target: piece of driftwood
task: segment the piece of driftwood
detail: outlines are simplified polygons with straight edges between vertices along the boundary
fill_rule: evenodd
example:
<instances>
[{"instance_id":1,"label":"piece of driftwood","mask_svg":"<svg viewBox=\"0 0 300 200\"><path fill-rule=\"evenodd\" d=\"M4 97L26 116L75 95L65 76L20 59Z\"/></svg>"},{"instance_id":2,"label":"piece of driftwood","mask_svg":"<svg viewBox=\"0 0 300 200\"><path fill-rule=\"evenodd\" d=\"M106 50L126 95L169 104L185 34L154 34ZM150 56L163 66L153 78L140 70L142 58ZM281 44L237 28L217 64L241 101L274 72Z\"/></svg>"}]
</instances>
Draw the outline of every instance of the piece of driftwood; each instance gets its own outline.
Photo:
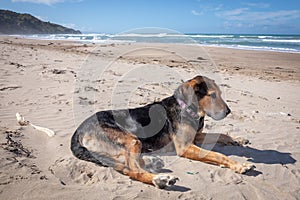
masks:
<instances>
[{"instance_id":1,"label":"piece of driftwood","mask_svg":"<svg viewBox=\"0 0 300 200\"><path fill-rule=\"evenodd\" d=\"M55 134L55 132L47 128L43 127L37 126L24 119L24 118L20 113L16 113L17 122L22 126L25 126L30 125L35 129L41 131L45 133L50 137L53 137Z\"/></svg>"}]
</instances>

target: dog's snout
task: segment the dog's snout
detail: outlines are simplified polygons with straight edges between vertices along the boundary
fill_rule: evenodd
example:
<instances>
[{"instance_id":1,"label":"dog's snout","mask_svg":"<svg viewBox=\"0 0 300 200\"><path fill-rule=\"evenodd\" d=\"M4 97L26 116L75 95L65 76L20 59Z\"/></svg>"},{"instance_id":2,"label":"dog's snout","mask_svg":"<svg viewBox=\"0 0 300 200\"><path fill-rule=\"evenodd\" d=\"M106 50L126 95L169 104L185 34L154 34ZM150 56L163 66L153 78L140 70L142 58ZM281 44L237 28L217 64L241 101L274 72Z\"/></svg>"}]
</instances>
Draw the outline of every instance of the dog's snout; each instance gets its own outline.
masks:
<instances>
[{"instance_id":1,"label":"dog's snout","mask_svg":"<svg viewBox=\"0 0 300 200\"><path fill-rule=\"evenodd\" d=\"M231 111L229 107L227 107L226 114L227 115L231 113Z\"/></svg>"}]
</instances>

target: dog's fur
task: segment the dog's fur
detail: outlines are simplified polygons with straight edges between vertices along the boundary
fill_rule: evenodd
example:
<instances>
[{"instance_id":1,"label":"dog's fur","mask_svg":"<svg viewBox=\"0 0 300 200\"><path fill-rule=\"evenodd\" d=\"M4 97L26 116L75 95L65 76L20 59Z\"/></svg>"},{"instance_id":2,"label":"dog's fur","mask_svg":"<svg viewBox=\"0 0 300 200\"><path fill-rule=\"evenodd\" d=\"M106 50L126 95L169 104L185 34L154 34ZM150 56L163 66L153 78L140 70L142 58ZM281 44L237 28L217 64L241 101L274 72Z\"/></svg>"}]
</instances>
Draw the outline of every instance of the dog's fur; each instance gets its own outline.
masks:
<instances>
[{"instance_id":1,"label":"dog's fur","mask_svg":"<svg viewBox=\"0 0 300 200\"><path fill-rule=\"evenodd\" d=\"M71 142L71 149L73 153L77 158L95 163L104 166L109 166L122 173L129 176L133 179L161 188L175 184L177 178L166 175L155 174L146 170L145 163L141 155L143 153L152 152L160 150L167 151L175 151L177 155L183 157L229 168L238 173L244 173L254 167L253 165L237 163L226 156L218 153L202 149L195 145L198 143L212 143L216 142L226 144L238 144L235 140L229 136L222 134L215 138L213 134L204 134L202 131L204 124L204 116L207 115L216 120L220 120L226 117L231 111L221 97L221 91L214 81L206 77L200 76L196 77L181 84L175 91L173 95L162 100L139 108L125 110L111 110L98 112L87 119L78 127L73 136Z\"/></svg>"}]
</instances>

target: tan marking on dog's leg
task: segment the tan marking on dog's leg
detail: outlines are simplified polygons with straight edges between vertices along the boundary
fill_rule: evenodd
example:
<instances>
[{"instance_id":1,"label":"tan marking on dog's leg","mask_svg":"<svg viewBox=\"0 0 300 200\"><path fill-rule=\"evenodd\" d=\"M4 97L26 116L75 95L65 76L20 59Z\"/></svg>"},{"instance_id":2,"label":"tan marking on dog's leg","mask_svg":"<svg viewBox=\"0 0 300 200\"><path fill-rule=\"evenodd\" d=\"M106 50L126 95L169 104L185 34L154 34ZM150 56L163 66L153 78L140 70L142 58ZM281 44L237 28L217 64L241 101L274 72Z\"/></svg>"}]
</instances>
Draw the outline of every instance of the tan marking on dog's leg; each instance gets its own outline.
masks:
<instances>
[{"instance_id":1,"label":"tan marking on dog's leg","mask_svg":"<svg viewBox=\"0 0 300 200\"><path fill-rule=\"evenodd\" d=\"M169 185L172 185L176 183L177 178L171 176L165 175L158 175L151 173L148 172L143 169L142 168L140 164L144 164L144 162L141 158L141 154L142 144L140 140L139 140L135 137L131 137L129 136L126 140L125 145L125 149L128 153L127 154L129 159L127 168L123 172L124 174L129 176L133 179L144 183L150 184L162 189Z\"/></svg>"},{"instance_id":2,"label":"tan marking on dog's leg","mask_svg":"<svg viewBox=\"0 0 300 200\"><path fill-rule=\"evenodd\" d=\"M218 166L229 168L233 170L238 173L244 173L254 168L254 165L246 164L241 164L220 153L210 151L203 149L200 148L195 145L190 145L180 156L194 160L196 160L211 164L220 165Z\"/></svg>"},{"instance_id":3,"label":"tan marking on dog's leg","mask_svg":"<svg viewBox=\"0 0 300 200\"><path fill-rule=\"evenodd\" d=\"M120 130L109 128L102 127L107 134L106 135L107 138L114 142L114 144L118 144L122 149L119 154L113 156L124 156L125 160L124 162L120 162L114 163L114 169L125 175L126 175L135 180L145 183L153 185L159 188L163 188L169 185L175 184L177 179L171 176L163 175L157 175L146 171L140 166L144 164L144 162L141 157L142 144L140 140L133 134L129 133L125 133Z\"/></svg>"},{"instance_id":4,"label":"tan marking on dog's leg","mask_svg":"<svg viewBox=\"0 0 300 200\"><path fill-rule=\"evenodd\" d=\"M132 170L136 169L140 170L141 168L139 164L139 163L141 159L141 155L140 157L142 147L142 143L138 139L134 139L130 141L128 145L129 147L129 166Z\"/></svg>"},{"instance_id":5,"label":"tan marking on dog's leg","mask_svg":"<svg viewBox=\"0 0 300 200\"><path fill-rule=\"evenodd\" d=\"M129 169L124 174L135 180L148 184L153 185L158 188L162 189L168 186L173 185L175 184L177 180L180 180L177 178L172 176L166 175L158 175L150 173L143 171L138 171Z\"/></svg>"}]
</instances>

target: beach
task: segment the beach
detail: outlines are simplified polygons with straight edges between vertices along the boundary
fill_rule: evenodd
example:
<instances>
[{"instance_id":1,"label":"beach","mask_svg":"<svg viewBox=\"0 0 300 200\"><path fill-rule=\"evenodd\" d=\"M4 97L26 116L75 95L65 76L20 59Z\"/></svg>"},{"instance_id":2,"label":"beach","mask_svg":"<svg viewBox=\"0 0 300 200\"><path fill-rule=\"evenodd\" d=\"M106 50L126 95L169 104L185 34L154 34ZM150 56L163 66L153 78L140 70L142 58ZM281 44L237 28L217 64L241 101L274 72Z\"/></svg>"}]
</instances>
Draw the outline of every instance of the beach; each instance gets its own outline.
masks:
<instances>
[{"instance_id":1,"label":"beach","mask_svg":"<svg viewBox=\"0 0 300 200\"><path fill-rule=\"evenodd\" d=\"M142 43L133 43L127 42L106 44L84 43L60 40L38 40L9 36L0 36L0 180L0 199L164 199L299 199L300 189L300 140L299 136L300 128L300 53L246 50L185 44ZM75 158L70 149L70 140L78 125L87 117L100 110L139 107L162 99L172 95L174 91L182 82L192 78L197 75L203 75L214 79L223 92L223 96L233 113L221 121L215 121L206 116L204 133L222 133L249 139L251 143L243 147L235 146L203 146L207 149L213 149L224 154L237 161L255 164L256 168L252 171L242 175L220 167L177 157L161 155L165 163L165 170L161 173L167 173L180 178L174 186L164 190L132 180L110 168L102 167ZM50 137L30 126L20 126L16 120L16 113L20 113L33 124L51 129L55 132L55 136Z\"/></svg>"}]
</instances>

